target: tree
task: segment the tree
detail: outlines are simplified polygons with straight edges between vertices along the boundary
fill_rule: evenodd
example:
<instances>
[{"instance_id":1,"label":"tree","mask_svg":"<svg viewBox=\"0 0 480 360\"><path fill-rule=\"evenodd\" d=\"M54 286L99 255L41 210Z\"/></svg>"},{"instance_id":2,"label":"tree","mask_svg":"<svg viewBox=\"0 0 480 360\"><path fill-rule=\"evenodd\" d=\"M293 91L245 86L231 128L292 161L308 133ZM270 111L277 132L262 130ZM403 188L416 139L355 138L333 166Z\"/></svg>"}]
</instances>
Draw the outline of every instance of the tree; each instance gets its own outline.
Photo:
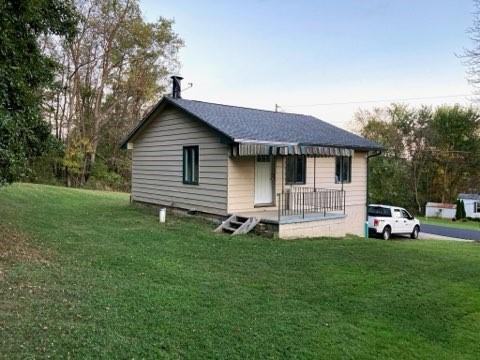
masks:
<instances>
[{"instance_id":1,"label":"tree","mask_svg":"<svg viewBox=\"0 0 480 360\"><path fill-rule=\"evenodd\" d=\"M427 107L413 108L394 104L387 108L370 111L361 111L356 114L356 120L361 134L384 145L386 149L382 156L371 159L370 164L369 195L373 202L390 203L405 207L420 213L426 201L449 202L454 201L460 191L477 191L480 175L480 115L475 109L461 106L443 106L433 109Z\"/></svg>"},{"instance_id":2,"label":"tree","mask_svg":"<svg viewBox=\"0 0 480 360\"><path fill-rule=\"evenodd\" d=\"M42 91L52 85L56 64L50 56L45 55L39 45L39 40L42 36L51 35L72 39L75 29L76 15L70 2L59 0L19 0L17 1L1 1L0 6L0 185L17 180L27 172L27 160L33 156L37 156L45 152L51 142L49 125L42 120Z\"/></svg>"},{"instance_id":3,"label":"tree","mask_svg":"<svg viewBox=\"0 0 480 360\"><path fill-rule=\"evenodd\" d=\"M456 204L456 210L455 219L458 220L464 219L466 216L465 206L463 200L457 199Z\"/></svg>"},{"instance_id":4,"label":"tree","mask_svg":"<svg viewBox=\"0 0 480 360\"><path fill-rule=\"evenodd\" d=\"M473 44L471 49L465 50L463 57L468 68L467 72L467 76L470 83L478 94L480 87L480 0L475 0L473 1L475 9L473 16L473 24L468 30L469 35L471 40Z\"/></svg>"},{"instance_id":5,"label":"tree","mask_svg":"<svg viewBox=\"0 0 480 360\"><path fill-rule=\"evenodd\" d=\"M436 109L429 125L430 129L430 139L428 140L429 150L434 156L432 158L436 165L436 175L434 186L440 190L440 201L445 202L452 201L458 195L460 188L465 188L472 178L478 179L480 162L480 139L479 135L480 123L480 115L472 108L464 108L458 105L453 106L442 106Z\"/></svg>"},{"instance_id":6,"label":"tree","mask_svg":"<svg viewBox=\"0 0 480 360\"><path fill-rule=\"evenodd\" d=\"M367 111L359 111L356 115L356 120L360 127L361 134L384 145L385 149L383 156L374 158L370 161L371 175L369 181L370 185L369 192L373 202L396 204L409 208L415 207L419 213L424 202L423 193L425 172L427 171L428 155L423 151L425 147L426 126L431 115L431 110L425 106L419 109L411 109L405 105L393 104L389 107L384 109L375 109L371 112Z\"/></svg>"},{"instance_id":7,"label":"tree","mask_svg":"<svg viewBox=\"0 0 480 360\"><path fill-rule=\"evenodd\" d=\"M117 146L122 136L141 118L141 114L158 99L165 90L167 75L178 67L177 54L183 42L173 30L173 21L162 18L153 23L148 23L143 20L137 0L78 0L74 3L82 16L78 27L78 31L72 42L58 42L55 38L46 40L46 47L63 65L63 70L57 78L58 86L48 97L49 118L58 138L65 142L66 149L64 165L66 170L67 184L80 186L86 183L99 156L112 169L119 172L128 172L129 162L124 153L120 153Z\"/></svg>"}]
</instances>

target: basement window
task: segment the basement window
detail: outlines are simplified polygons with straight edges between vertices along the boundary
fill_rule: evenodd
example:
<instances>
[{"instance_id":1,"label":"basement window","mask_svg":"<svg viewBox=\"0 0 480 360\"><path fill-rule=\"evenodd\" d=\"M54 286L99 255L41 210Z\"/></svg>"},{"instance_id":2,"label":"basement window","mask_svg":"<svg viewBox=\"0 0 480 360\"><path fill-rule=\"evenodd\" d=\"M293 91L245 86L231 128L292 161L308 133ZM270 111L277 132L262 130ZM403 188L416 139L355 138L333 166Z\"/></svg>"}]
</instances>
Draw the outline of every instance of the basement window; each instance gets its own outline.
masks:
<instances>
[{"instance_id":1,"label":"basement window","mask_svg":"<svg viewBox=\"0 0 480 360\"><path fill-rule=\"evenodd\" d=\"M183 184L198 185L199 181L198 182L199 176L199 146L183 146Z\"/></svg>"},{"instance_id":2,"label":"basement window","mask_svg":"<svg viewBox=\"0 0 480 360\"><path fill-rule=\"evenodd\" d=\"M291 185L302 185L306 183L306 157L304 156L294 155L296 156L288 156L286 160L286 184Z\"/></svg>"},{"instance_id":3,"label":"basement window","mask_svg":"<svg viewBox=\"0 0 480 360\"><path fill-rule=\"evenodd\" d=\"M352 158L349 156L337 156L336 158L335 173L335 182L338 183L350 183L351 181L351 172Z\"/></svg>"}]
</instances>

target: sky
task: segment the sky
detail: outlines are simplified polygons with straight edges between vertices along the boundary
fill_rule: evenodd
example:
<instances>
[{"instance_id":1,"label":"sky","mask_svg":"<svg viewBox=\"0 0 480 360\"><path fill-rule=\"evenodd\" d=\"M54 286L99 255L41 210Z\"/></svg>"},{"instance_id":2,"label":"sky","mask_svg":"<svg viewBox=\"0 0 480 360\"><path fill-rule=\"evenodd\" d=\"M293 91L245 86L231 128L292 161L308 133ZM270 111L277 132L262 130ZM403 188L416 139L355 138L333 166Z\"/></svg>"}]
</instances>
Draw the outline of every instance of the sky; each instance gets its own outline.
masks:
<instances>
[{"instance_id":1,"label":"sky","mask_svg":"<svg viewBox=\"0 0 480 360\"><path fill-rule=\"evenodd\" d=\"M346 129L352 128L354 114L357 110L389 105L393 100L419 98L425 99L402 101L413 105L468 104L471 100L472 89L466 78L466 68L459 56L472 45L466 30L472 23L474 8L472 0L396 0L290 1L252 0L234 1L140 0L140 6L147 21L153 21L161 17L175 19L174 29L186 43L179 55L184 88L193 82L193 87L183 93L183 98L272 110L277 103L282 111L309 114Z\"/></svg>"}]
</instances>

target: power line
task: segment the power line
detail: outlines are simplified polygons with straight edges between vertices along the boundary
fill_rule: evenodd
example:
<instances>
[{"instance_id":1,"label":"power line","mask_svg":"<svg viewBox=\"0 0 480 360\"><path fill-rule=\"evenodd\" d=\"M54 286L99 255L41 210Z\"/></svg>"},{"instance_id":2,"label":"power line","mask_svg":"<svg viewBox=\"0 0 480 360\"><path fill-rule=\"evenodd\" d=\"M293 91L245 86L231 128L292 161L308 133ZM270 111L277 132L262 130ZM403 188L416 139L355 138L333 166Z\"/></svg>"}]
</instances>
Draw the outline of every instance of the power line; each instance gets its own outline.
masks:
<instances>
[{"instance_id":1,"label":"power line","mask_svg":"<svg viewBox=\"0 0 480 360\"><path fill-rule=\"evenodd\" d=\"M454 98L472 96L472 94L459 94L455 95L445 95L425 97L398 98L370 100L358 101L339 102L323 103L309 104L299 105L284 106L282 107L289 108L309 107L322 106L342 105L357 104L371 103L390 102L405 101L422 100L434 99L449 98Z\"/></svg>"}]
</instances>

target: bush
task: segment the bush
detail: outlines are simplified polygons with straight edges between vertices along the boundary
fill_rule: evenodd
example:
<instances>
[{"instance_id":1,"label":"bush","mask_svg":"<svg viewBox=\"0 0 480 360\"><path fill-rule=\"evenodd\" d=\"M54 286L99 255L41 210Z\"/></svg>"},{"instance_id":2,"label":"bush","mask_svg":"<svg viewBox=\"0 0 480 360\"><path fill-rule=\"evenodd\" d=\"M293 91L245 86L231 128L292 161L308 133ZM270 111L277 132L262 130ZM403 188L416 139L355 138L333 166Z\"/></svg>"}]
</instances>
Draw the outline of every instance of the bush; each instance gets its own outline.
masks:
<instances>
[{"instance_id":1,"label":"bush","mask_svg":"<svg viewBox=\"0 0 480 360\"><path fill-rule=\"evenodd\" d=\"M95 165L92 170L91 175L88 180L85 186L87 188L99 190L117 191L121 191L128 192L130 189L130 182L124 178L119 174L113 171L109 170L107 166L101 159L97 158Z\"/></svg>"}]
</instances>

